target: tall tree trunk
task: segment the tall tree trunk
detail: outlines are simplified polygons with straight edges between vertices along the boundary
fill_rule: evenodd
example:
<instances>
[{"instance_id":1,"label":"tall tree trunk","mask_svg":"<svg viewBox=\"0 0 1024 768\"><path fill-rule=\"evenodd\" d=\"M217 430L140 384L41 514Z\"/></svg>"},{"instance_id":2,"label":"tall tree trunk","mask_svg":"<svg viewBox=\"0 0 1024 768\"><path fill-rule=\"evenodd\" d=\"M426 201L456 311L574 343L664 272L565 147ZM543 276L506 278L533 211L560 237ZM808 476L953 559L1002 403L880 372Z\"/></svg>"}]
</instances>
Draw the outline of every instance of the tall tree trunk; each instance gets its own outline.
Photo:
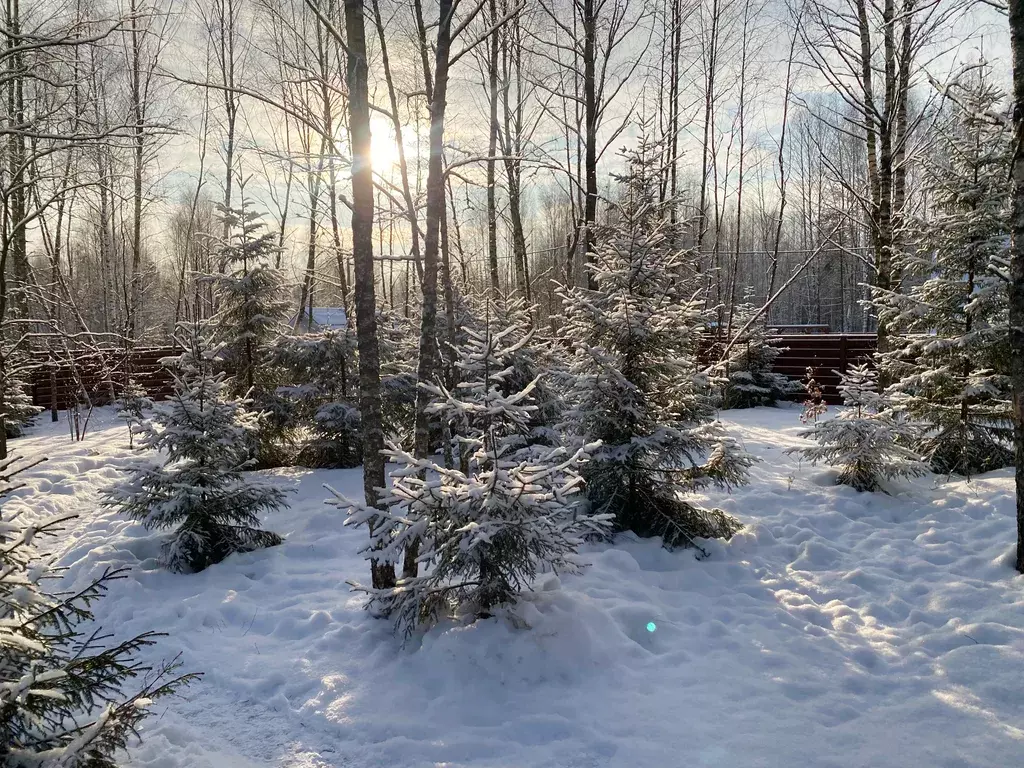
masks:
<instances>
[{"instance_id":1,"label":"tall tree trunk","mask_svg":"<svg viewBox=\"0 0 1024 768\"><path fill-rule=\"evenodd\" d=\"M496 26L487 42L488 48L487 72L488 76L487 88L489 104L489 124L488 157L486 168L489 283L492 295L496 298L500 295L500 285L497 246L496 162L494 158L497 152L498 136L498 52L500 31L497 27L497 0L489 0L489 23Z\"/></svg>"},{"instance_id":2,"label":"tall tree trunk","mask_svg":"<svg viewBox=\"0 0 1024 768\"><path fill-rule=\"evenodd\" d=\"M709 164L716 162L713 154L709 154L715 102L715 90L717 83L718 43L720 18L721 14L719 0L713 0L711 11L711 26L705 54L704 111L702 127L702 154L699 199L697 214L696 253L698 271L702 268L702 252L703 241L708 229L708 186Z\"/></svg>"},{"instance_id":3,"label":"tall tree trunk","mask_svg":"<svg viewBox=\"0 0 1024 768\"><path fill-rule=\"evenodd\" d=\"M13 130L8 139L10 186L8 195L10 254L13 269L14 287L11 304L17 315L22 318L28 317L28 299L29 267L25 218L27 210L26 143L25 136ZM24 98L25 61L22 52L8 53L8 122L19 129L24 129L26 121ZM11 49L22 45L19 0L8 0L8 17L7 22L10 35L8 42Z\"/></svg>"},{"instance_id":4,"label":"tall tree trunk","mask_svg":"<svg viewBox=\"0 0 1024 768\"><path fill-rule=\"evenodd\" d=\"M583 56L585 143L585 191L583 233L581 244L583 248L583 262L587 271L586 284L592 289L596 289L596 279L589 266L594 248L594 233L598 195L597 182L597 136L598 118L596 60L597 54L597 11L594 0L583 0L584 50Z\"/></svg>"},{"instance_id":5,"label":"tall tree trunk","mask_svg":"<svg viewBox=\"0 0 1024 768\"><path fill-rule=\"evenodd\" d=\"M445 190L443 160L443 140L453 7L453 0L440 0L430 117L428 172L426 191L426 228L424 244L421 320L418 368L418 381L424 384L436 379L438 369L436 321L439 241L441 220L445 203ZM418 388L416 399L415 440L414 450L417 457L427 457L430 453L430 419L426 411L430 403L430 394L422 388ZM416 576L417 569L418 546L414 544L407 548L403 572L404 577Z\"/></svg>"},{"instance_id":6,"label":"tall tree trunk","mask_svg":"<svg viewBox=\"0 0 1024 768\"><path fill-rule=\"evenodd\" d=\"M420 234L416 204L411 187L404 141L403 127L400 116L397 91L395 87L391 69L386 36L378 0L372 0L372 8L380 46L382 66L388 91L392 126L394 131L403 196L406 206L406 215L410 223L411 252L418 274L422 276ZM427 97L429 102L431 90L428 86ZM429 70L425 75L429 84Z\"/></svg>"},{"instance_id":7,"label":"tall tree trunk","mask_svg":"<svg viewBox=\"0 0 1024 768\"><path fill-rule=\"evenodd\" d=\"M520 294L528 304L532 303L531 289L528 270L525 232L522 216L522 197L521 193L522 163L520 157L523 135L523 108L522 90L523 76L522 70L523 56L520 22L518 15L510 21L510 29L502 38L502 71L503 75L502 98L504 129L502 148L507 179L507 188L513 256L516 281ZM510 96L514 71L516 87L514 105ZM507 0L502 10L506 10Z\"/></svg>"},{"instance_id":8,"label":"tall tree trunk","mask_svg":"<svg viewBox=\"0 0 1024 768\"><path fill-rule=\"evenodd\" d=\"M363 481L365 500L370 507L378 506L378 489L385 486L380 372L373 263L373 243L374 193L372 176L370 118L365 30L363 14L363 0L345 0L347 47L347 82L349 93L349 126L352 151L352 227L357 336L363 464ZM394 586L396 579L394 566L371 557L372 586L376 589L386 589Z\"/></svg>"},{"instance_id":9,"label":"tall tree trunk","mask_svg":"<svg viewBox=\"0 0 1024 768\"><path fill-rule=\"evenodd\" d=\"M1011 357L1011 376L1013 388L1013 402L1016 469L1017 550L1015 568L1024 574L1024 354L1020 354L1024 347L1024 0L1009 0L1009 20L1013 69L1015 151L1013 159L1013 179L1012 242L1009 322L1011 348L1016 352Z\"/></svg>"},{"instance_id":10,"label":"tall tree trunk","mask_svg":"<svg viewBox=\"0 0 1024 768\"><path fill-rule=\"evenodd\" d=\"M130 32L131 46L131 88L133 131L133 193L132 248L130 302L127 314L126 334L130 339L135 337L138 325L138 314L141 308L142 286L142 257L143 169L145 157L145 132L144 121L145 117L142 90L142 45L144 33L139 27L139 13L136 0L132 0L130 8L131 14Z\"/></svg>"}]
</instances>

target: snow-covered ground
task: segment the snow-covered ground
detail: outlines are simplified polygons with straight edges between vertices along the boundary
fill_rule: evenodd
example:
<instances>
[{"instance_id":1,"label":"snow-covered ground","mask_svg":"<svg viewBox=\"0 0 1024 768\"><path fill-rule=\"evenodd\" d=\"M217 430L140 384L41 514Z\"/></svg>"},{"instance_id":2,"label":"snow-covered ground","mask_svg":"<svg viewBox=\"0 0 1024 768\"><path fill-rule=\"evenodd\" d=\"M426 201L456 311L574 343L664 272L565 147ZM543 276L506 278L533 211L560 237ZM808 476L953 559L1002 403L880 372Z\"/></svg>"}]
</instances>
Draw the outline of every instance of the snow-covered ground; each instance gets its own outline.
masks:
<instances>
[{"instance_id":1,"label":"snow-covered ground","mask_svg":"<svg viewBox=\"0 0 1024 768\"><path fill-rule=\"evenodd\" d=\"M173 575L159 569L159 538L97 504L98 491L132 461L123 426L101 411L86 441L72 444L63 425L42 424L11 447L24 458L51 457L29 473L15 503L29 504L34 515L79 513L57 551L69 585L84 583L111 565L133 569L97 608L101 624L121 636L154 629L169 634L152 652L154 660L180 653L185 669L206 673L181 699L160 702L131 764L164 768L503 766L509 768L728 766L955 768L1020 765L1024 750L1024 580L1010 568L1014 537L1012 473L1002 470L967 482L931 477L898 486L894 497L831 487L831 475L783 453L800 443L798 411L789 408L726 412L732 431L761 459L748 486L714 500L749 526L728 544L710 543L711 558L699 563L689 551L666 552L656 542L631 540L589 548L587 573L548 581L520 612L529 629L499 618L433 630L422 642L403 648L386 623L370 618L345 581L367 578L367 566L357 553L367 533L342 527L342 514L323 504L325 482L354 497L361 489L358 471L278 471L280 484L296 489L290 509L270 517L266 526L288 536L283 546L232 558L198 575Z\"/></svg>"}]
</instances>

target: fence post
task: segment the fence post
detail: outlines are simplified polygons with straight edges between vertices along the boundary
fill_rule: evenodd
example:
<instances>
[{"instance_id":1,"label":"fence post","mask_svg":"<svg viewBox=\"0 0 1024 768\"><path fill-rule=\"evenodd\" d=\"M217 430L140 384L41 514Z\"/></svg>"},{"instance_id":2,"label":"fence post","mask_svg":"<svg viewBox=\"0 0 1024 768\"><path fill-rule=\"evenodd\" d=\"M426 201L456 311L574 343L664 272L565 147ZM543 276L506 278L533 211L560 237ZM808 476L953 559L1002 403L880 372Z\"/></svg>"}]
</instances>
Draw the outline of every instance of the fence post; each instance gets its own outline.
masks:
<instances>
[{"instance_id":1,"label":"fence post","mask_svg":"<svg viewBox=\"0 0 1024 768\"><path fill-rule=\"evenodd\" d=\"M51 422L55 423L59 420L58 409L57 380L57 369L56 362L51 355L49 363L50 389L50 402Z\"/></svg>"},{"instance_id":2,"label":"fence post","mask_svg":"<svg viewBox=\"0 0 1024 768\"><path fill-rule=\"evenodd\" d=\"M848 361L847 336L841 334L839 342L839 369L840 373L845 374L847 370Z\"/></svg>"}]
</instances>

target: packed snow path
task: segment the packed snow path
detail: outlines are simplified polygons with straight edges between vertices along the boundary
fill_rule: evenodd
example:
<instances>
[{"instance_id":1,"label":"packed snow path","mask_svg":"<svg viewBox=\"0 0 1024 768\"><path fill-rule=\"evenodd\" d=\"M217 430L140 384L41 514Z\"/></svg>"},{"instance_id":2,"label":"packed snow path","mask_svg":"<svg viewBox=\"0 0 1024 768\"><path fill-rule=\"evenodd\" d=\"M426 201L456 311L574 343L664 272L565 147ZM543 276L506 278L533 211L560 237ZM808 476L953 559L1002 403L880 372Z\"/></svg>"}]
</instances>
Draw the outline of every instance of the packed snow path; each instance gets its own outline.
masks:
<instances>
[{"instance_id":1,"label":"packed snow path","mask_svg":"<svg viewBox=\"0 0 1024 768\"><path fill-rule=\"evenodd\" d=\"M33 516L79 513L57 550L69 586L91 580L106 567L131 567L96 611L103 626L121 636L153 629L169 633L152 652L154 660L180 654L184 669L206 673L181 699L160 703L131 764L164 768L501 766L519 768L724 766L957 768L1019 765L1024 751L1024 579L1011 571L1013 488L1009 470L965 482L933 477L898 486L894 498L831 487L831 475L783 454L801 428L794 409L758 409L724 413L734 433L761 459L748 486L714 500L749 525L728 544L710 543L711 559L698 563L691 552L666 552L653 541L625 541L587 551L592 567L582 576L553 580L519 612L529 630L499 618L435 630L405 649L384 622L371 619L345 581L366 578L367 567L357 553L367 534L344 528L339 512L323 505L325 482L354 497L360 490L359 471L278 471L281 484L296 489L290 510L270 517L266 526L288 536L283 546L230 559L198 575L174 576L158 567L159 537L97 505L98 491L133 461L123 426L102 411L84 443L72 443L61 425L42 424L11 448L26 458L48 455L9 504L26 504Z\"/></svg>"}]
</instances>

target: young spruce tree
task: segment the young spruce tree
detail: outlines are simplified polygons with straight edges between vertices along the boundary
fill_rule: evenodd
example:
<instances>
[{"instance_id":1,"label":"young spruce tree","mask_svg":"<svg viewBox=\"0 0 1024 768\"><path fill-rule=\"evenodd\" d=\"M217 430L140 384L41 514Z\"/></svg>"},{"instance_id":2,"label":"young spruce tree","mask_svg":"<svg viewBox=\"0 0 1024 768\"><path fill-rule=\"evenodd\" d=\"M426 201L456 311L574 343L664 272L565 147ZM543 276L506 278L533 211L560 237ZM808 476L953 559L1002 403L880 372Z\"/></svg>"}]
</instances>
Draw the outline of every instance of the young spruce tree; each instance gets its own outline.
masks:
<instances>
[{"instance_id":1,"label":"young spruce tree","mask_svg":"<svg viewBox=\"0 0 1024 768\"><path fill-rule=\"evenodd\" d=\"M815 422L812 428L801 433L802 437L812 438L818 445L808 448L790 449L789 453L799 453L813 463L821 461L839 469L838 484L850 486L859 491L876 491L882 489L882 481L925 474L926 468L907 445L912 442L913 431L901 417L886 406L884 397L878 393L878 376L876 371L865 364L851 366L848 372L841 375L841 383L838 388L843 397L846 408L830 419Z\"/></svg>"},{"instance_id":2,"label":"young spruce tree","mask_svg":"<svg viewBox=\"0 0 1024 768\"><path fill-rule=\"evenodd\" d=\"M1013 149L1011 128L991 116L999 110L1003 95L979 72L971 85L954 88L957 97L947 121L941 125L937 145L924 164L925 189L933 203L933 216L916 223L917 248L903 258L904 273L919 280L907 293L884 293L876 296L880 317L893 330L892 351L880 357L880 368L890 381L892 402L925 428L916 446L935 472L970 475L1013 464L1009 371L1008 286L1005 266L1008 260L1011 192L1008 170Z\"/></svg>"},{"instance_id":3,"label":"young spruce tree","mask_svg":"<svg viewBox=\"0 0 1024 768\"><path fill-rule=\"evenodd\" d=\"M219 243L219 259L224 271L211 277L215 287L218 310L212 321L214 340L223 345L220 354L222 368L228 373L227 390L232 397L248 399L250 409L268 414L252 437L252 451L261 465L279 464L278 444L290 420L286 400L276 395L277 369L274 363L274 342L284 331L289 307L285 297L285 283L282 271L272 266L272 260L279 251L276 234L265 231L259 214L250 209L251 202L244 199L240 209L220 209L233 234L228 241Z\"/></svg>"},{"instance_id":4,"label":"young spruce tree","mask_svg":"<svg viewBox=\"0 0 1024 768\"><path fill-rule=\"evenodd\" d=\"M561 336L576 349L571 369L573 385L563 423L568 432L584 443L601 442L584 469L587 496L595 513L613 515L618 529L632 531L642 536L661 536L667 547L695 545L698 537L730 537L741 525L721 510L703 508L687 497L691 491L709 485L728 486L744 482L752 458L736 445L713 418L708 377L698 371L697 352L702 326L702 305L687 278L689 265L676 243L681 240L680 226L670 221L668 204L658 203L655 157L644 144L630 159L630 173L621 179L622 200L612 207L612 222L598 232L593 275L597 290L578 287L562 291L566 321Z\"/></svg>"},{"instance_id":5,"label":"young spruce tree","mask_svg":"<svg viewBox=\"0 0 1024 768\"><path fill-rule=\"evenodd\" d=\"M149 462L135 467L126 482L108 491L103 504L117 508L152 529L174 529L164 548L165 563L174 572L198 572L234 553L250 551L282 543L280 535L260 529L258 514L284 506L284 492L263 480L244 476L253 463L247 456L249 436L259 428L260 415L246 409L243 402L226 399L225 375L215 372L218 349L208 345L197 325L182 325L175 340L185 350L178 361L174 393L169 401L154 405L152 419L143 423L138 432L140 448L164 451L167 463Z\"/></svg>"},{"instance_id":6,"label":"young spruce tree","mask_svg":"<svg viewBox=\"0 0 1024 768\"><path fill-rule=\"evenodd\" d=\"M531 441L531 420L536 408L532 400L536 379L520 390L509 391L507 381L514 373L513 358L529 340L528 334L509 342L521 330L514 326L499 330L488 320L480 331L468 329L457 361L460 382L454 393L439 385L429 387L436 399L432 409L440 419L457 423L461 469L447 468L429 459L418 459L394 445L386 453L398 467L390 473L394 486L382 500L387 524L377 527L371 553L397 563L410 542L420 541L419 576L401 579L394 589L371 592L371 604L394 617L398 626L408 631L450 615L488 617L497 607L511 605L541 572L576 572L581 566L575 555L584 536L603 530L607 518L583 514L574 497L580 486L579 467L586 457L587 445L572 451ZM349 523L361 524L382 511L364 509L339 497L336 503L350 512Z\"/></svg>"},{"instance_id":7,"label":"young spruce tree","mask_svg":"<svg viewBox=\"0 0 1024 768\"><path fill-rule=\"evenodd\" d=\"M87 627L94 617L90 609L106 593L109 583L126 575L120 570L108 570L88 586L74 593L55 593L44 588L45 582L60 575L35 547L35 540L57 534L66 517L31 525L21 523L18 515L0 507L0 765L13 767L114 768L146 717L153 701L185 686L195 675L174 677L175 662L154 669L137 660L139 651L154 644L157 633L146 633L116 644L105 644L109 637ZM12 491L13 460L0 464L0 502Z\"/></svg>"},{"instance_id":8,"label":"young spruce tree","mask_svg":"<svg viewBox=\"0 0 1024 768\"><path fill-rule=\"evenodd\" d=\"M41 411L40 407L33 405L27 371L28 360L23 352L13 352L8 355L3 371L3 378L0 382L0 387L3 391L2 407L0 407L0 414L3 418L3 426L9 439L23 435L26 428Z\"/></svg>"}]
</instances>

